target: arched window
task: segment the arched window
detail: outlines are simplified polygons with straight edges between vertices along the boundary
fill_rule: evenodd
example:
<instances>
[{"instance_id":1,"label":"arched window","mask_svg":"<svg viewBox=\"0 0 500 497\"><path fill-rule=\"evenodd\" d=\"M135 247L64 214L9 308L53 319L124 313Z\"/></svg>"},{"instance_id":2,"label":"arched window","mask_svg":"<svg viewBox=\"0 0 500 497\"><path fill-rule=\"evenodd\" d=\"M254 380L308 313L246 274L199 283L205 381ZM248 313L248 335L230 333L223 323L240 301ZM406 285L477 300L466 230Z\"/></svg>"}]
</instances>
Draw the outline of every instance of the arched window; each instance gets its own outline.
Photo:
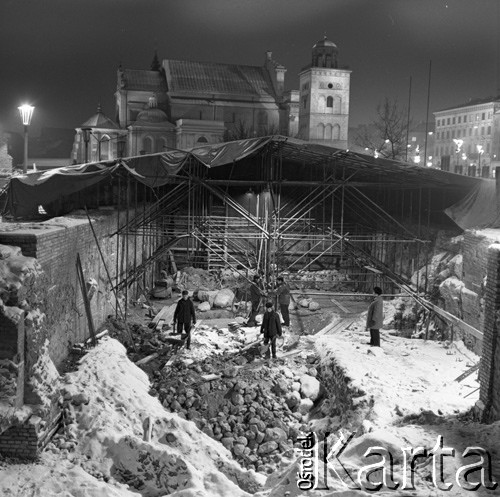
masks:
<instances>
[{"instance_id":1,"label":"arched window","mask_svg":"<svg viewBox=\"0 0 500 497\"><path fill-rule=\"evenodd\" d=\"M324 136L325 140L332 140L332 126L331 124L327 124L325 128L325 134Z\"/></svg>"},{"instance_id":2,"label":"arched window","mask_svg":"<svg viewBox=\"0 0 500 497\"><path fill-rule=\"evenodd\" d=\"M325 129L324 124L321 123L317 125L316 132L316 138L321 140L324 139L324 135Z\"/></svg>"},{"instance_id":3,"label":"arched window","mask_svg":"<svg viewBox=\"0 0 500 497\"><path fill-rule=\"evenodd\" d=\"M103 135L100 139L99 148L100 146L100 160L107 160L111 158L110 149L110 137L107 135Z\"/></svg>"},{"instance_id":4,"label":"arched window","mask_svg":"<svg viewBox=\"0 0 500 497\"><path fill-rule=\"evenodd\" d=\"M153 150L153 139L150 137L148 136L143 139L143 145L142 150L143 150L145 154L151 154Z\"/></svg>"},{"instance_id":5,"label":"arched window","mask_svg":"<svg viewBox=\"0 0 500 497\"><path fill-rule=\"evenodd\" d=\"M340 126L337 124L336 123L333 127L332 132L332 140L339 140L340 138Z\"/></svg>"},{"instance_id":6,"label":"arched window","mask_svg":"<svg viewBox=\"0 0 500 497\"><path fill-rule=\"evenodd\" d=\"M332 108L333 106L333 98L332 96L328 96L327 99L326 103L327 107Z\"/></svg>"},{"instance_id":7,"label":"arched window","mask_svg":"<svg viewBox=\"0 0 500 497\"><path fill-rule=\"evenodd\" d=\"M206 137L202 136L198 138L197 143L208 143L208 141Z\"/></svg>"}]
</instances>

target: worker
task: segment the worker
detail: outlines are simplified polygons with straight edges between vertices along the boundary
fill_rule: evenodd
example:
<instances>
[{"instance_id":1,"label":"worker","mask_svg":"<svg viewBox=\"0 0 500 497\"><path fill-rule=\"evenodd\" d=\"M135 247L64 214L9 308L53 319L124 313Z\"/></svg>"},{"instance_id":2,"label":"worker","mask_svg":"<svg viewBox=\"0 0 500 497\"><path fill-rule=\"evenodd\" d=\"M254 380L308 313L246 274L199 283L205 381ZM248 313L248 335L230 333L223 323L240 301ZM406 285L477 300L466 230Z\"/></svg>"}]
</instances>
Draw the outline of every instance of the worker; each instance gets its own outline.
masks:
<instances>
[{"instance_id":1,"label":"worker","mask_svg":"<svg viewBox=\"0 0 500 497\"><path fill-rule=\"evenodd\" d=\"M283 327L289 327L290 325L289 307L290 303L290 289L288 285L284 280L285 279L281 276L276 279L277 285L276 293L278 301L279 308L283 319Z\"/></svg>"},{"instance_id":2,"label":"worker","mask_svg":"<svg viewBox=\"0 0 500 497\"><path fill-rule=\"evenodd\" d=\"M366 324L366 329L370 331L370 339L369 346L376 346L380 347L380 328L382 328L384 319L383 308L382 289L377 286L373 288L373 290L375 296L368 309Z\"/></svg>"},{"instance_id":3,"label":"worker","mask_svg":"<svg viewBox=\"0 0 500 497\"><path fill-rule=\"evenodd\" d=\"M196 318L194 305L190 298L187 290L183 290L181 299L178 302L174 313L173 322L174 330L177 323L177 333L181 335L183 328L186 335L186 349L190 350L191 338L191 327L196 324Z\"/></svg>"},{"instance_id":4,"label":"worker","mask_svg":"<svg viewBox=\"0 0 500 497\"><path fill-rule=\"evenodd\" d=\"M277 336L282 336L282 332L281 323L278 313L274 309L272 302L268 302L264 305L266 307L261 327L260 332L264 334L264 345L270 344L272 358L276 360L276 340Z\"/></svg>"},{"instance_id":5,"label":"worker","mask_svg":"<svg viewBox=\"0 0 500 497\"><path fill-rule=\"evenodd\" d=\"M258 313L260 306L262 298L266 296L266 295L262 288L261 279L261 275L257 274L253 277L253 281L250 287L250 293L251 309L249 318L247 322L247 326L256 326L257 324L255 318Z\"/></svg>"}]
</instances>

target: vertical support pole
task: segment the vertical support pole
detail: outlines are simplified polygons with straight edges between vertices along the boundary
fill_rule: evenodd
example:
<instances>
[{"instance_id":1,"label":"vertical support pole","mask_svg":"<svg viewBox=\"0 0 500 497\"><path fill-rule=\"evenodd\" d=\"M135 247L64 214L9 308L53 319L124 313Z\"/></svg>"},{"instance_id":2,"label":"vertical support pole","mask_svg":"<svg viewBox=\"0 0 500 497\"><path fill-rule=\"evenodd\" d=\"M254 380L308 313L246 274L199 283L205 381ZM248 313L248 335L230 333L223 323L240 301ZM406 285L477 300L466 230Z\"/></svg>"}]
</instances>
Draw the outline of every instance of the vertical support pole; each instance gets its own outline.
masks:
<instances>
[{"instance_id":1,"label":"vertical support pole","mask_svg":"<svg viewBox=\"0 0 500 497\"><path fill-rule=\"evenodd\" d=\"M118 316L119 299L118 294L118 285L120 281L120 267L119 263L120 257L120 237L119 233L120 227L120 210L121 188L121 178L122 177L118 176L117 202L117 217L116 240L116 264L115 268L116 282L116 286L117 290L115 296L115 317L117 320Z\"/></svg>"},{"instance_id":2,"label":"vertical support pole","mask_svg":"<svg viewBox=\"0 0 500 497\"><path fill-rule=\"evenodd\" d=\"M129 223L130 215L129 217L130 193L130 177L131 176L127 175L126 194L126 218L125 241L125 283L124 287L125 299L124 309L125 315L125 326L127 329L128 298L129 298L128 291L128 278L129 256Z\"/></svg>"}]
</instances>

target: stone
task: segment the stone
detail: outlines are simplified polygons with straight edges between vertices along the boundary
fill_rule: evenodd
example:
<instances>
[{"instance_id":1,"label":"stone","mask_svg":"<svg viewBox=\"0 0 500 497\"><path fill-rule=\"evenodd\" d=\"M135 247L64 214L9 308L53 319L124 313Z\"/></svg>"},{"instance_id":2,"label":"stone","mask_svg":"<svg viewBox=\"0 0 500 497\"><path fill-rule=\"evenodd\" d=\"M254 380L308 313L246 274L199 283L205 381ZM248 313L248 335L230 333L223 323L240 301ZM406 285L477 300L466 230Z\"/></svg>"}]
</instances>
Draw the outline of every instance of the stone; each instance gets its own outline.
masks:
<instances>
[{"instance_id":1,"label":"stone","mask_svg":"<svg viewBox=\"0 0 500 497\"><path fill-rule=\"evenodd\" d=\"M83 392L77 394L72 397L72 403L76 406L78 406L84 404L88 404L90 400L87 394Z\"/></svg>"},{"instance_id":2,"label":"stone","mask_svg":"<svg viewBox=\"0 0 500 497\"><path fill-rule=\"evenodd\" d=\"M234 438L232 437L222 437L220 441L224 447L225 447L229 450L231 450L233 448L234 442Z\"/></svg>"},{"instance_id":3,"label":"stone","mask_svg":"<svg viewBox=\"0 0 500 497\"><path fill-rule=\"evenodd\" d=\"M243 446L247 446L248 444L248 439L244 436L238 436L236 439L236 443L243 445Z\"/></svg>"},{"instance_id":4,"label":"stone","mask_svg":"<svg viewBox=\"0 0 500 497\"><path fill-rule=\"evenodd\" d=\"M284 380L279 379L275 381L274 385L272 386L271 391L277 395L280 396L288 392L288 383Z\"/></svg>"},{"instance_id":5,"label":"stone","mask_svg":"<svg viewBox=\"0 0 500 497\"><path fill-rule=\"evenodd\" d=\"M286 396L285 401L286 405L290 408L288 409L293 409L299 405L301 397L299 392L297 391L292 391Z\"/></svg>"},{"instance_id":6,"label":"stone","mask_svg":"<svg viewBox=\"0 0 500 497\"><path fill-rule=\"evenodd\" d=\"M242 405L245 403L243 396L239 393L233 392L233 394L231 396L231 400L233 404L237 406Z\"/></svg>"},{"instance_id":7,"label":"stone","mask_svg":"<svg viewBox=\"0 0 500 497\"><path fill-rule=\"evenodd\" d=\"M295 391L299 392L301 387L301 386L300 382L293 382L292 385L292 391Z\"/></svg>"},{"instance_id":8,"label":"stone","mask_svg":"<svg viewBox=\"0 0 500 497\"><path fill-rule=\"evenodd\" d=\"M197 308L198 311L203 312L209 311L211 308L210 303L207 301L200 303Z\"/></svg>"},{"instance_id":9,"label":"stone","mask_svg":"<svg viewBox=\"0 0 500 497\"><path fill-rule=\"evenodd\" d=\"M298 301L298 305L304 308L308 308L311 301L310 299L301 299Z\"/></svg>"},{"instance_id":10,"label":"stone","mask_svg":"<svg viewBox=\"0 0 500 497\"><path fill-rule=\"evenodd\" d=\"M244 454L245 446L239 443L235 443L233 446L233 453L237 456L241 456Z\"/></svg>"},{"instance_id":11,"label":"stone","mask_svg":"<svg viewBox=\"0 0 500 497\"><path fill-rule=\"evenodd\" d=\"M308 398L303 398L305 399L301 399L300 404L298 408L298 412L302 414L307 414L312 408L314 404L312 400Z\"/></svg>"},{"instance_id":12,"label":"stone","mask_svg":"<svg viewBox=\"0 0 500 497\"><path fill-rule=\"evenodd\" d=\"M309 310L314 311L319 310L320 308L320 304L318 302L312 301L311 301L308 306Z\"/></svg>"},{"instance_id":13,"label":"stone","mask_svg":"<svg viewBox=\"0 0 500 497\"><path fill-rule=\"evenodd\" d=\"M313 401L317 399L319 395L320 391L320 382L315 378L311 376L307 375L303 375L300 377L301 387L301 394L303 397L311 399Z\"/></svg>"},{"instance_id":14,"label":"stone","mask_svg":"<svg viewBox=\"0 0 500 497\"><path fill-rule=\"evenodd\" d=\"M268 441L259 446L258 453L258 454L263 455L269 454L278 448L278 443L275 441Z\"/></svg>"},{"instance_id":15,"label":"stone","mask_svg":"<svg viewBox=\"0 0 500 497\"><path fill-rule=\"evenodd\" d=\"M213 307L223 308L227 307L231 305L235 297L235 296L231 289L225 288L219 291L215 297L213 305L215 306Z\"/></svg>"},{"instance_id":16,"label":"stone","mask_svg":"<svg viewBox=\"0 0 500 497\"><path fill-rule=\"evenodd\" d=\"M223 376L227 378L232 378L236 377L238 373L238 369L234 366L229 366L225 368L223 372Z\"/></svg>"},{"instance_id":17,"label":"stone","mask_svg":"<svg viewBox=\"0 0 500 497\"><path fill-rule=\"evenodd\" d=\"M283 441L287 439L287 436L284 430L280 429L282 428L274 427L276 428L267 428L265 432L265 436L264 441L269 441L273 440L274 441L279 442Z\"/></svg>"}]
</instances>

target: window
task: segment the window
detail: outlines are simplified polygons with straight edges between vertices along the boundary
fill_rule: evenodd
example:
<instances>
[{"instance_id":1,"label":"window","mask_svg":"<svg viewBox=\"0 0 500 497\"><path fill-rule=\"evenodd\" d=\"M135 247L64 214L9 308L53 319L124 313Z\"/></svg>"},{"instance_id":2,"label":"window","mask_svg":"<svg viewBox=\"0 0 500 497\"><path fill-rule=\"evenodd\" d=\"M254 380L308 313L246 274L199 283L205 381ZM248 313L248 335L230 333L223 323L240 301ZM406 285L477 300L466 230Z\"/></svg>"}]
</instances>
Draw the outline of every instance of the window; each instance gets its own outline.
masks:
<instances>
[{"instance_id":1,"label":"window","mask_svg":"<svg viewBox=\"0 0 500 497\"><path fill-rule=\"evenodd\" d=\"M325 128L325 140L332 140L332 126L331 124L327 124Z\"/></svg>"},{"instance_id":2,"label":"window","mask_svg":"<svg viewBox=\"0 0 500 497\"><path fill-rule=\"evenodd\" d=\"M333 84L332 83L328 83L328 88L331 89L333 88Z\"/></svg>"},{"instance_id":3,"label":"window","mask_svg":"<svg viewBox=\"0 0 500 497\"><path fill-rule=\"evenodd\" d=\"M440 125L440 121L438 118L436 121L436 127L439 127Z\"/></svg>"},{"instance_id":4,"label":"window","mask_svg":"<svg viewBox=\"0 0 500 497\"><path fill-rule=\"evenodd\" d=\"M483 125L481 128L481 135L484 135L485 133L485 128Z\"/></svg>"},{"instance_id":5,"label":"window","mask_svg":"<svg viewBox=\"0 0 500 497\"><path fill-rule=\"evenodd\" d=\"M307 100L308 102L307 96L306 96L302 98L303 106L304 110L307 106Z\"/></svg>"},{"instance_id":6,"label":"window","mask_svg":"<svg viewBox=\"0 0 500 497\"><path fill-rule=\"evenodd\" d=\"M142 151L143 149L145 153L148 154L152 153L153 149L153 139L150 137L145 137L143 140L143 144Z\"/></svg>"},{"instance_id":7,"label":"window","mask_svg":"<svg viewBox=\"0 0 500 497\"><path fill-rule=\"evenodd\" d=\"M446 131L446 139L449 139L450 137L450 131L448 131L450 130Z\"/></svg>"},{"instance_id":8,"label":"window","mask_svg":"<svg viewBox=\"0 0 500 497\"><path fill-rule=\"evenodd\" d=\"M485 120L486 116L486 115L483 111L482 116L482 120Z\"/></svg>"},{"instance_id":9,"label":"window","mask_svg":"<svg viewBox=\"0 0 500 497\"><path fill-rule=\"evenodd\" d=\"M450 125L450 118L447 118L447 125Z\"/></svg>"},{"instance_id":10,"label":"window","mask_svg":"<svg viewBox=\"0 0 500 497\"><path fill-rule=\"evenodd\" d=\"M453 125L456 124L456 119L454 116L452 119L452 123Z\"/></svg>"},{"instance_id":11,"label":"window","mask_svg":"<svg viewBox=\"0 0 500 497\"><path fill-rule=\"evenodd\" d=\"M340 126L337 124L336 123L333 127L332 134L332 139L335 140L339 140L340 138Z\"/></svg>"},{"instance_id":12,"label":"window","mask_svg":"<svg viewBox=\"0 0 500 497\"><path fill-rule=\"evenodd\" d=\"M411 139L412 142L416 142L416 137L414 136L412 136Z\"/></svg>"},{"instance_id":13,"label":"window","mask_svg":"<svg viewBox=\"0 0 500 497\"><path fill-rule=\"evenodd\" d=\"M490 151L490 142L487 142L486 147L486 151L489 155Z\"/></svg>"},{"instance_id":14,"label":"window","mask_svg":"<svg viewBox=\"0 0 500 497\"><path fill-rule=\"evenodd\" d=\"M459 125L461 122L461 116L458 116L457 120L458 119L459 120L457 121Z\"/></svg>"},{"instance_id":15,"label":"window","mask_svg":"<svg viewBox=\"0 0 500 497\"><path fill-rule=\"evenodd\" d=\"M452 130L451 134L451 138L454 139L455 137L455 130Z\"/></svg>"},{"instance_id":16,"label":"window","mask_svg":"<svg viewBox=\"0 0 500 497\"><path fill-rule=\"evenodd\" d=\"M333 108L333 98L332 96L328 96L326 102L326 106L330 108Z\"/></svg>"},{"instance_id":17,"label":"window","mask_svg":"<svg viewBox=\"0 0 500 497\"><path fill-rule=\"evenodd\" d=\"M492 111L488 112L488 119L491 119L492 117Z\"/></svg>"},{"instance_id":18,"label":"window","mask_svg":"<svg viewBox=\"0 0 500 497\"><path fill-rule=\"evenodd\" d=\"M487 134L490 135L491 135L491 125L487 127Z\"/></svg>"},{"instance_id":19,"label":"window","mask_svg":"<svg viewBox=\"0 0 500 497\"><path fill-rule=\"evenodd\" d=\"M476 121L479 121L480 117L480 115L478 114L476 114Z\"/></svg>"},{"instance_id":20,"label":"window","mask_svg":"<svg viewBox=\"0 0 500 497\"><path fill-rule=\"evenodd\" d=\"M324 139L325 133L325 129L324 124L321 123L317 125L316 130L316 138L322 140L320 139Z\"/></svg>"},{"instance_id":21,"label":"window","mask_svg":"<svg viewBox=\"0 0 500 497\"><path fill-rule=\"evenodd\" d=\"M206 137L202 136L197 139L197 143L208 143L208 141Z\"/></svg>"},{"instance_id":22,"label":"window","mask_svg":"<svg viewBox=\"0 0 500 497\"><path fill-rule=\"evenodd\" d=\"M461 130L460 129L456 131L456 137L459 138L460 138L461 134Z\"/></svg>"},{"instance_id":23,"label":"window","mask_svg":"<svg viewBox=\"0 0 500 497\"><path fill-rule=\"evenodd\" d=\"M468 135L471 136L472 136L472 128L469 128L468 131Z\"/></svg>"}]
</instances>

